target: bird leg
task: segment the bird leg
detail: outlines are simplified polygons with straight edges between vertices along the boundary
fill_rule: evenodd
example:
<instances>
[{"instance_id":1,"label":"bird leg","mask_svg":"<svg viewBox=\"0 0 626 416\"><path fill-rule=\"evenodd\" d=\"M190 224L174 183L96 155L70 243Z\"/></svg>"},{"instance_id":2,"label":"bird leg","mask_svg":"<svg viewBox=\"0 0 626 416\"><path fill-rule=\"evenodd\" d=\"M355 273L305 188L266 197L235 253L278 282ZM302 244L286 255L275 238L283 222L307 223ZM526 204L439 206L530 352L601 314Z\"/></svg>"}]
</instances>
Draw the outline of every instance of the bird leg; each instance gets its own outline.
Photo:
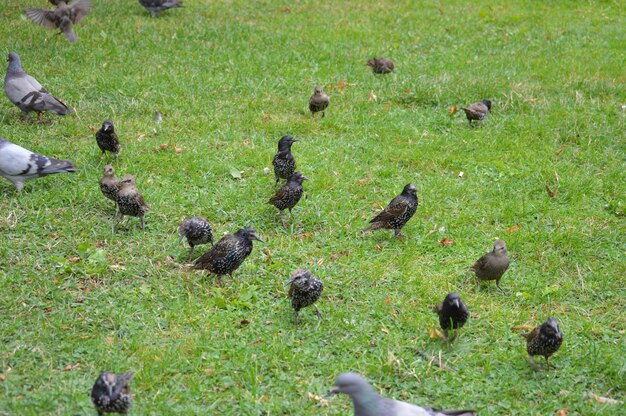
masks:
<instances>
[{"instance_id":1,"label":"bird leg","mask_svg":"<svg viewBox=\"0 0 626 416\"><path fill-rule=\"evenodd\" d=\"M144 219L142 215L140 218L141 230L144 230Z\"/></svg>"},{"instance_id":2,"label":"bird leg","mask_svg":"<svg viewBox=\"0 0 626 416\"><path fill-rule=\"evenodd\" d=\"M501 287L499 283L500 281L500 279L497 279L496 281L496 285L499 290L506 296L508 296L507 292L504 291Z\"/></svg>"},{"instance_id":3,"label":"bird leg","mask_svg":"<svg viewBox=\"0 0 626 416\"><path fill-rule=\"evenodd\" d=\"M321 313L315 305L312 307L314 307L316 315L317 315L320 320L322 319L322 315Z\"/></svg>"},{"instance_id":4,"label":"bird leg","mask_svg":"<svg viewBox=\"0 0 626 416\"><path fill-rule=\"evenodd\" d=\"M282 224L284 228L288 228L287 227L288 222L285 220L284 215L284 211L282 210L280 210L280 219Z\"/></svg>"},{"instance_id":5,"label":"bird leg","mask_svg":"<svg viewBox=\"0 0 626 416\"><path fill-rule=\"evenodd\" d=\"M188 263L191 262L192 258L192 256L195 246L191 246L191 248L188 259Z\"/></svg>"},{"instance_id":6,"label":"bird leg","mask_svg":"<svg viewBox=\"0 0 626 416\"><path fill-rule=\"evenodd\" d=\"M294 311L295 315L294 317L295 319L295 325L298 325L299 321L298 315L299 313L299 311L297 310Z\"/></svg>"},{"instance_id":7,"label":"bird leg","mask_svg":"<svg viewBox=\"0 0 626 416\"><path fill-rule=\"evenodd\" d=\"M536 364L535 365L534 357L531 355L529 355L529 361L533 370L536 371L537 371L538 368Z\"/></svg>"},{"instance_id":8,"label":"bird leg","mask_svg":"<svg viewBox=\"0 0 626 416\"><path fill-rule=\"evenodd\" d=\"M395 237L401 240L404 240L405 238L405 236L401 233L401 229L394 229L394 233Z\"/></svg>"},{"instance_id":9,"label":"bird leg","mask_svg":"<svg viewBox=\"0 0 626 416\"><path fill-rule=\"evenodd\" d=\"M322 111L322 117L320 118L324 118L325 117L325 113L326 112Z\"/></svg>"}]
</instances>

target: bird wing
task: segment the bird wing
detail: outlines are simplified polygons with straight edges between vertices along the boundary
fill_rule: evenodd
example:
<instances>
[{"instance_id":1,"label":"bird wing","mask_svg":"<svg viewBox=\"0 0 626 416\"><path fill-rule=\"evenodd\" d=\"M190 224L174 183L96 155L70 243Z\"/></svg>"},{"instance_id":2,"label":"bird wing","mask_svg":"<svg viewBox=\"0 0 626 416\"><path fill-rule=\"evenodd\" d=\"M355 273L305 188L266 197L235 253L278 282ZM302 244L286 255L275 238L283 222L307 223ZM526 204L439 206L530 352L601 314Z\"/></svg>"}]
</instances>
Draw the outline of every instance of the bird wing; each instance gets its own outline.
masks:
<instances>
[{"instance_id":1,"label":"bird wing","mask_svg":"<svg viewBox=\"0 0 626 416\"><path fill-rule=\"evenodd\" d=\"M68 172L76 170L69 161L63 161L38 154L0 138L0 172L8 176L21 176L25 177L34 176L43 176L54 173Z\"/></svg>"},{"instance_id":2,"label":"bird wing","mask_svg":"<svg viewBox=\"0 0 626 416\"><path fill-rule=\"evenodd\" d=\"M387 399L384 399L380 406L381 416L385 415L386 416L432 416L437 415L427 411L427 409L414 405L405 402Z\"/></svg>"},{"instance_id":3,"label":"bird wing","mask_svg":"<svg viewBox=\"0 0 626 416\"><path fill-rule=\"evenodd\" d=\"M478 259L470 268L471 270L475 271L480 270L484 268L488 261L488 256L489 252Z\"/></svg>"},{"instance_id":4,"label":"bird wing","mask_svg":"<svg viewBox=\"0 0 626 416\"><path fill-rule=\"evenodd\" d=\"M273 204L277 202L282 200L285 196L285 194L286 192L284 187L281 187L276 193L275 195L270 198L268 202L269 204Z\"/></svg>"},{"instance_id":5,"label":"bird wing","mask_svg":"<svg viewBox=\"0 0 626 416\"><path fill-rule=\"evenodd\" d=\"M34 89L35 90L42 93L48 93L48 91L33 77L27 74L26 73L26 78L27 80Z\"/></svg>"},{"instance_id":6,"label":"bird wing","mask_svg":"<svg viewBox=\"0 0 626 416\"><path fill-rule=\"evenodd\" d=\"M398 217L402 215L406 212L409 207L408 201L400 196L393 199L386 208L370 221L370 223L381 222L386 222Z\"/></svg>"},{"instance_id":7,"label":"bird wing","mask_svg":"<svg viewBox=\"0 0 626 416\"><path fill-rule=\"evenodd\" d=\"M201 267L203 263L209 262L211 260L215 258L219 258L226 257L231 251L233 246L237 242L231 240L236 240L235 236L231 234L224 237L216 244L204 254L196 260L194 267Z\"/></svg>"},{"instance_id":8,"label":"bird wing","mask_svg":"<svg viewBox=\"0 0 626 416\"><path fill-rule=\"evenodd\" d=\"M57 28L57 19L55 14L53 10L44 9L36 8L25 8L24 11L31 21L41 26L51 29Z\"/></svg>"},{"instance_id":9,"label":"bird wing","mask_svg":"<svg viewBox=\"0 0 626 416\"><path fill-rule=\"evenodd\" d=\"M76 24L80 22L89 12L91 8L92 4L92 0L73 0L68 6L70 9L70 18L72 23Z\"/></svg>"},{"instance_id":10,"label":"bird wing","mask_svg":"<svg viewBox=\"0 0 626 416\"><path fill-rule=\"evenodd\" d=\"M534 339L538 336L540 331L540 327L536 327L529 333L525 334L521 334L527 341L528 342L532 341Z\"/></svg>"}]
</instances>

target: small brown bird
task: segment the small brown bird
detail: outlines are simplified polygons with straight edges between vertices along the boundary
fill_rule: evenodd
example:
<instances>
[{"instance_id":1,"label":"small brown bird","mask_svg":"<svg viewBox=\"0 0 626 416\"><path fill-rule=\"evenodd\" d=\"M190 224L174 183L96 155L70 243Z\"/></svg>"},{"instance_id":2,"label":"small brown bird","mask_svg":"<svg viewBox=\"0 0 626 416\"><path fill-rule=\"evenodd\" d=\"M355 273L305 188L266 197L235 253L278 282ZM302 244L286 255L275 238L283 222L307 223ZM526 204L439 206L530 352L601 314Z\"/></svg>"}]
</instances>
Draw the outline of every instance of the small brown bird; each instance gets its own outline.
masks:
<instances>
[{"instance_id":1,"label":"small brown bird","mask_svg":"<svg viewBox=\"0 0 626 416\"><path fill-rule=\"evenodd\" d=\"M132 404L133 396L130 390L130 383L133 376L133 372L128 372L118 375L105 371L97 379L92 389L91 395L91 399L97 411L99 416L105 415L103 413L117 413L126 415Z\"/></svg>"},{"instance_id":2,"label":"small brown bird","mask_svg":"<svg viewBox=\"0 0 626 416\"><path fill-rule=\"evenodd\" d=\"M288 209L291 216L292 210L302 197L304 191L302 184L304 180L308 180L309 179L299 172L295 172L287 182L278 190L274 196L269 199L268 204L274 205L280 212L281 223L286 227L286 223L284 219L284 210Z\"/></svg>"},{"instance_id":3,"label":"small brown bird","mask_svg":"<svg viewBox=\"0 0 626 416\"><path fill-rule=\"evenodd\" d=\"M290 286L289 287L288 297L291 298L292 304L295 314L295 323L298 324L298 315L300 310L305 307L312 305L318 318L322 318L321 314L314 304L319 298L324 288L324 286L321 280L308 271L303 269L297 269L291 273L290 278L286 285Z\"/></svg>"},{"instance_id":4,"label":"small brown bird","mask_svg":"<svg viewBox=\"0 0 626 416\"><path fill-rule=\"evenodd\" d=\"M390 59L382 58L373 58L367 61L367 66L371 67L374 74L387 74L395 71L394 64Z\"/></svg>"},{"instance_id":5,"label":"small brown bird","mask_svg":"<svg viewBox=\"0 0 626 416\"><path fill-rule=\"evenodd\" d=\"M136 187L135 179L133 175L127 174L121 179L116 201L118 208L118 219L116 226L122 221L124 215L139 217L141 222L141 229L144 230L144 215L149 210L149 206L145 204L143 197Z\"/></svg>"},{"instance_id":6,"label":"small brown bird","mask_svg":"<svg viewBox=\"0 0 626 416\"><path fill-rule=\"evenodd\" d=\"M472 120L482 121L489 112L491 108L492 103L490 100L486 99L483 101L469 105L468 107L462 108L465 113L469 123L472 127Z\"/></svg>"},{"instance_id":7,"label":"small brown bird","mask_svg":"<svg viewBox=\"0 0 626 416\"><path fill-rule=\"evenodd\" d=\"M188 261L191 261L195 246L208 243L210 242L213 246L213 239L212 228L209 222L203 216L198 216L186 219L180 224L179 231L180 241L186 238L188 243L191 248L189 255Z\"/></svg>"},{"instance_id":8,"label":"small brown bird","mask_svg":"<svg viewBox=\"0 0 626 416\"><path fill-rule=\"evenodd\" d=\"M415 184L409 183L403 189L402 193L391 200L389 204L386 208L370 221L372 225L362 230L362 233L373 230L382 229L393 229L396 237L401 237L401 230L414 214L418 206L418 201Z\"/></svg>"},{"instance_id":9,"label":"small brown bird","mask_svg":"<svg viewBox=\"0 0 626 416\"><path fill-rule=\"evenodd\" d=\"M54 10L35 8L28 8L24 10L25 14L35 23L43 27L51 29L60 29L61 31L70 42L76 41L77 37L73 30L73 25L78 23L89 13L92 4L92 0L77 0L71 1L68 5L64 0L50 1L57 6Z\"/></svg>"},{"instance_id":10,"label":"small brown bird","mask_svg":"<svg viewBox=\"0 0 626 416\"><path fill-rule=\"evenodd\" d=\"M449 293L442 303L434 308L439 317L439 322L442 329L444 331L445 339L448 340L448 330L453 328L454 334L450 340L454 340L457 336L458 330L464 326L470 315L468 308L457 293Z\"/></svg>"},{"instance_id":11,"label":"small brown bird","mask_svg":"<svg viewBox=\"0 0 626 416\"><path fill-rule=\"evenodd\" d=\"M534 355L543 355L546 361L546 366L549 366L548 359L553 354L559 349L563 341L564 336L559 327L557 320L551 316L541 326L535 327L529 334L521 334L527 341L527 350L529 357L529 361L533 369L537 371L537 367L534 361Z\"/></svg>"},{"instance_id":12,"label":"small brown bird","mask_svg":"<svg viewBox=\"0 0 626 416\"><path fill-rule=\"evenodd\" d=\"M501 278L509 266L509 260L506 245L504 241L497 239L494 243L493 249L491 252L487 253L477 260L475 264L469 268L476 273L477 280L476 284L478 289L478 281L485 281L496 280L496 286L503 294L507 293L501 288L499 283Z\"/></svg>"},{"instance_id":13,"label":"small brown bird","mask_svg":"<svg viewBox=\"0 0 626 416\"><path fill-rule=\"evenodd\" d=\"M328 106L330 101L329 96L324 92L322 87L318 85L315 87L313 95L310 98L309 104L309 108L313 118L315 113L322 112L322 119L325 115L325 110Z\"/></svg>"},{"instance_id":14,"label":"small brown bird","mask_svg":"<svg viewBox=\"0 0 626 416\"><path fill-rule=\"evenodd\" d=\"M116 200L120 185L120 180L115 177L114 168L110 165L106 165L104 168L103 175L99 183L102 194L107 198L115 202L116 202L116 207L117 209L117 204Z\"/></svg>"}]
</instances>

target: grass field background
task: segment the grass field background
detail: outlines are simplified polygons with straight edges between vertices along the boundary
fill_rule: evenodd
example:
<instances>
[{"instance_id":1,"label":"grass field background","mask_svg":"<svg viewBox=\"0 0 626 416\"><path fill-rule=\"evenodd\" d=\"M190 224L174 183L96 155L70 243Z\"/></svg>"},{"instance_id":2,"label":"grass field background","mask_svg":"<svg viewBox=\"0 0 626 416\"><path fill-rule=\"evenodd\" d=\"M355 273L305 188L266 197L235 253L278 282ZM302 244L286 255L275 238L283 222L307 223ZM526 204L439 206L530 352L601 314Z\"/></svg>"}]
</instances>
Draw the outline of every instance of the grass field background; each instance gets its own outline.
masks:
<instances>
[{"instance_id":1,"label":"grass field background","mask_svg":"<svg viewBox=\"0 0 626 416\"><path fill-rule=\"evenodd\" d=\"M75 28L80 40L74 44L26 20L22 7L49 7L43 0L5 0L0 7L1 53L19 52L25 70L76 112L66 117L46 116L52 125L20 121L20 111L5 98L0 101L0 136L36 152L72 160L81 172L30 181L19 196L9 181L0 181L0 415L95 415L88 394L100 371L135 371L133 415L199 414L294 415L350 415L351 404L346 396L320 400L340 372L359 371L385 396L443 408L474 408L484 415L551 415L568 408L568 415L616 415L623 411L626 386L626 288L625 84L625 8L622 2L543 2L213 1L185 0L185 7L152 18L135 0L94 1L92 12ZM218 236L252 224L263 239L240 269L220 287L212 277L186 269L188 246L178 243L177 228L183 217L205 215ZM144 233L132 217L115 233L113 204L102 196L97 183L111 156L101 157L93 135L106 117L113 121L123 146L116 173L133 173L150 208ZM310 179L288 230L281 226L277 210L265 203L276 189L272 175L264 174L284 133L303 139L292 147L300 170ZM566 339L550 370L533 372L526 359L525 342L511 327L540 324L549 316L558 318ZM417 185L420 207L399 241L387 230L363 236L358 231L410 181ZM318 306L325 317L320 321L306 308L296 328L284 285L291 270L305 266L322 279L326 287ZM438 322L431 308L453 290L460 294L474 315L450 348L429 337L427 330ZM477 289L467 267L490 248L496 236L505 240L513 263L501 282L511 296L499 295L492 282ZM492 113L479 128L469 128L465 116L448 110L487 98L493 101ZM324 119L311 120L306 105L316 83L324 86L332 101ZM375 55L395 60L396 74L375 77L364 63ZM419 349L440 357L456 371L444 371L415 353ZM622 401L616 405L598 403L593 394ZM155 109L165 114L161 126L154 125Z\"/></svg>"}]
</instances>

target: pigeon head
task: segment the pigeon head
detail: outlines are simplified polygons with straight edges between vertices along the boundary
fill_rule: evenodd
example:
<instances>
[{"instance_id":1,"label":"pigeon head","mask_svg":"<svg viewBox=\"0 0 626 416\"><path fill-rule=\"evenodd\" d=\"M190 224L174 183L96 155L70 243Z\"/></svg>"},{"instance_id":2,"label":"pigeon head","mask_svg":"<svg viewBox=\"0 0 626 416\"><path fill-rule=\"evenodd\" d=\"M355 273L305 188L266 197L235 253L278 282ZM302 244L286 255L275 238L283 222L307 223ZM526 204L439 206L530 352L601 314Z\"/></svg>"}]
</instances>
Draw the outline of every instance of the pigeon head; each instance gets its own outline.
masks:
<instances>
[{"instance_id":1,"label":"pigeon head","mask_svg":"<svg viewBox=\"0 0 626 416\"><path fill-rule=\"evenodd\" d=\"M498 239L494 242L493 251L495 253L506 253L507 251L506 245L504 241L499 239Z\"/></svg>"},{"instance_id":2,"label":"pigeon head","mask_svg":"<svg viewBox=\"0 0 626 416\"><path fill-rule=\"evenodd\" d=\"M244 227L238 232L250 241L257 240L255 241L265 242L258 235L253 227Z\"/></svg>"},{"instance_id":3,"label":"pigeon head","mask_svg":"<svg viewBox=\"0 0 626 416\"><path fill-rule=\"evenodd\" d=\"M7 71L10 72L21 72L23 71L21 62L20 58L18 54L14 52L12 52L8 54L8 58L7 60L9 63Z\"/></svg>"},{"instance_id":4,"label":"pigeon head","mask_svg":"<svg viewBox=\"0 0 626 416\"><path fill-rule=\"evenodd\" d=\"M112 165L106 165L105 167L104 165L103 174L106 176L113 176L114 174L114 169Z\"/></svg>"},{"instance_id":5,"label":"pigeon head","mask_svg":"<svg viewBox=\"0 0 626 416\"><path fill-rule=\"evenodd\" d=\"M414 184L410 183L409 182L403 189L402 194L407 195L416 196L417 192L417 190Z\"/></svg>"},{"instance_id":6,"label":"pigeon head","mask_svg":"<svg viewBox=\"0 0 626 416\"><path fill-rule=\"evenodd\" d=\"M339 375L336 379L335 385L331 389L328 394L330 395L342 393L349 395L353 400L358 402L365 399L374 392L370 384L361 376L355 373L345 373Z\"/></svg>"},{"instance_id":7,"label":"pigeon head","mask_svg":"<svg viewBox=\"0 0 626 416\"><path fill-rule=\"evenodd\" d=\"M550 316L541 326L540 332L550 337L562 337L562 334L556 319Z\"/></svg>"},{"instance_id":8,"label":"pigeon head","mask_svg":"<svg viewBox=\"0 0 626 416\"><path fill-rule=\"evenodd\" d=\"M459 294L455 293L449 293L444 300L444 304L445 304L451 307L460 308L460 304L461 300Z\"/></svg>"},{"instance_id":9,"label":"pigeon head","mask_svg":"<svg viewBox=\"0 0 626 416\"><path fill-rule=\"evenodd\" d=\"M289 181L296 182L300 184L305 180L310 180L300 172L295 172L291 177L289 180Z\"/></svg>"},{"instance_id":10,"label":"pigeon head","mask_svg":"<svg viewBox=\"0 0 626 416\"><path fill-rule=\"evenodd\" d=\"M108 398L113 399L113 393L117 378L115 374L104 371L98 378L96 382L93 387L92 396L97 397L103 396L107 396Z\"/></svg>"},{"instance_id":11,"label":"pigeon head","mask_svg":"<svg viewBox=\"0 0 626 416\"><path fill-rule=\"evenodd\" d=\"M291 145L295 142L299 141L299 139L297 139L289 135L285 135L279 140L278 145L278 150L281 151L285 151L289 149L291 149Z\"/></svg>"},{"instance_id":12,"label":"pigeon head","mask_svg":"<svg viewBox=\"0 0 626 416\"><path fill-rule=\"evenodd\" d=\"M486 100L482 100L482 103L487 107L489 111L491 110L491 106L492 104L491 100L485 99Z\"/></svg>"},{"instance_id":13,"label":"pigeon head","mask_svg":"<svg viewBox=\"0 0 626 416\"><path fill-rule=\"evenodd\" d=\"M314 94L317 95L322 95L324 93L323 88L319 85L317 85L314 90Z\"/></svg>"},{"instance_id":14,"label":"pigeon head","mask_svg":"<svg viewBox=\"0 0 626 416\"><path fill-rule=\"evenodd\" d=\"M299 287L300 287L304 286L310 274L307 270L303 269L297 269L291 273L289 281L286 284L286 286L293 284L294 284Z\"/></svg>"},{"instance_id":15,"label":"pigeon head","mask_svg":"<svg viewBox=\"0 0 626 416\"><path fill-rule=\"evenodd\" d=\"M102 127L103 131L108 132L114 132L114 127L113 123L109 120L105 120Z\"/></svg>"}]
</instances>

